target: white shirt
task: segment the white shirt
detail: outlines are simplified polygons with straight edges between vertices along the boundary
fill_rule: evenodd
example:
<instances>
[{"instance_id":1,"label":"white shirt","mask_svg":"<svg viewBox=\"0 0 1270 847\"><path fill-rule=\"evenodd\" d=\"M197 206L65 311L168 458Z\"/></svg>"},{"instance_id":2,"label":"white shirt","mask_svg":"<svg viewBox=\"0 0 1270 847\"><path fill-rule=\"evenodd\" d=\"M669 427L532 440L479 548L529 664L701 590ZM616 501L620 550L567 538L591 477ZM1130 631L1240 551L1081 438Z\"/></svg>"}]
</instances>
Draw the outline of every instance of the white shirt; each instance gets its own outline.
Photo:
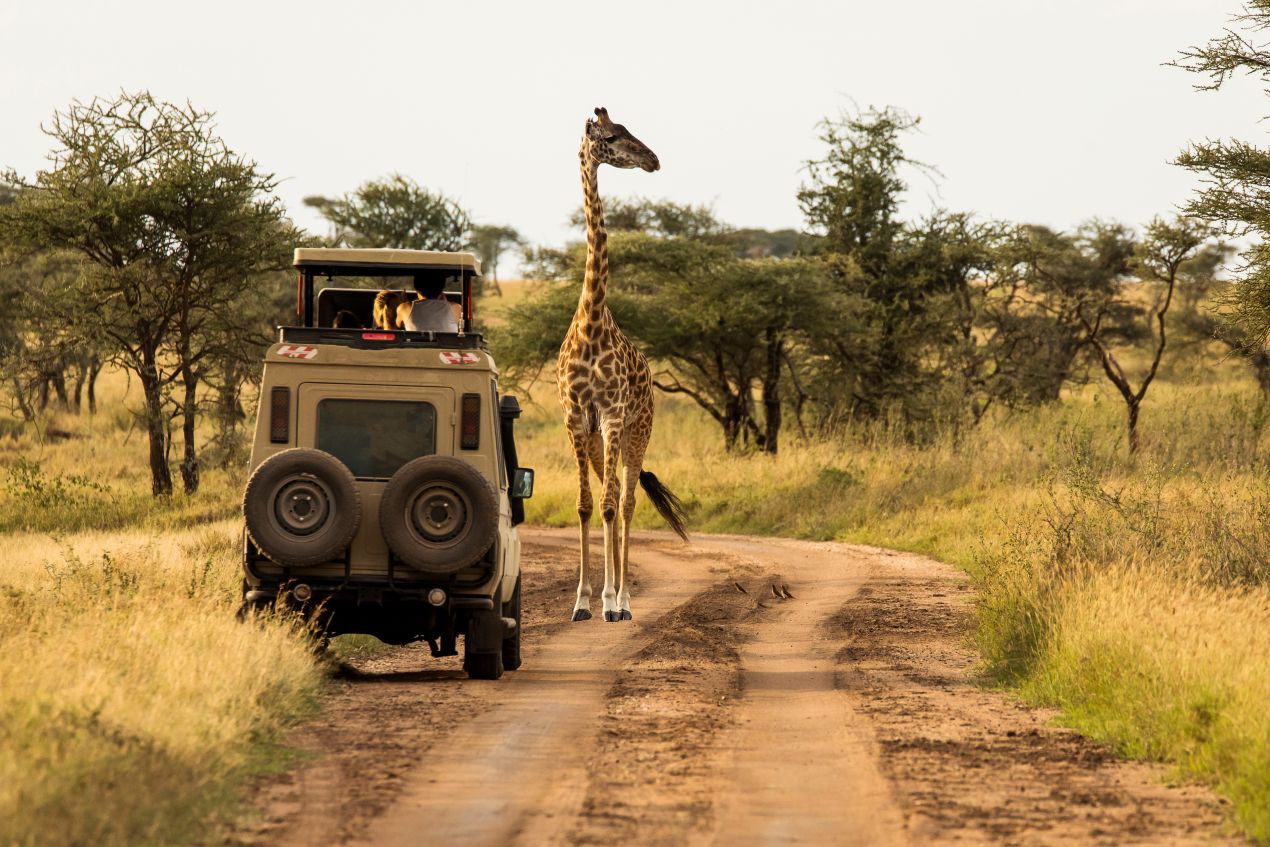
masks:
<instances>
[{"instance_id":1,"label":"white shirt","mask_svg":"<svg viewBox=\"0 0 1270 847\"><path fill-rule=\"evenodd\" d=\"M424 299L413 301L402 319L406 330L413 331L427 331L457 333L458 327L451 304L446 299Z\"/></svg>"}]
</instances>

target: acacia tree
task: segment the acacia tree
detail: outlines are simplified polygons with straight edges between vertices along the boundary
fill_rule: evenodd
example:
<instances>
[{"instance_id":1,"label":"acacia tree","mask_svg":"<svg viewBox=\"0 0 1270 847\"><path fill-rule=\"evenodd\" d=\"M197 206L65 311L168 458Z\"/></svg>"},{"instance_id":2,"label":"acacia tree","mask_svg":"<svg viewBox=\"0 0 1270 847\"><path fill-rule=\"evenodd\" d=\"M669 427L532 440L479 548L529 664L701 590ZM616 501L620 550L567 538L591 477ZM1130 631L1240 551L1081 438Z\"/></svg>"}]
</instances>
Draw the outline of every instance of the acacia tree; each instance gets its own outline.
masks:
<instances>
[{"instance_id":1,"label":"acacia tree","mask_svg":"<svg viewBox=\"0 0 1270 847\"><path fill-rule=\"evenodd\" d=\"M938 216L928 222L908 223L899 218L899 206L906 187L903 173L907 169L934 170L906 156L901 139L918 125L918 119L896 108L850 114L820 123L823 157L807 163L809 179L799 190L798 199L818 252L826 257L857 321L854 332L825 336L819 347L836 366L824 371L820 392L830 416L875 416L897 407L911 420L930 419L939 405L937 394L944 375L931 368L932 348L948 343L946 321L940 311L949 294L964 282L932 247L944 240Z\"/></svg>"},{"instance_id":2,"label":"acacia tree","mask_svg":"<svg viewBox=\"0 0 1270 847\"><path fill-rule=\"evenodd\" d=\"M810 181L798 190L798 201L810 228L824 236L823 250L851 257L865 274L879 282L886 281L896 240L902 235L904 224L898 217L899 203L906 186L900 171L905 166L925 167L905 155L900 138L917 127L920 119L890 107L822 121L820 139L825 147L824 158L806 162Z\"/></svg>"},{"instance_id":3,"label":"acacia tree","mask_svg":"<svg viewBox=\"0 0 1270 847\"><path fill-rule=\"evenodd\" d=\"M86 388L90 412L95 412L95 382L101 366L100 354L88 338L69 346L56 323L41 320L42 304L47 297L65 288L77 270L74 257L58 251L42 251L30 256L5 250L0 242L0 301L6 305L0 316L0 369L12 390L12 398L24 420L32 420L53 401L62 409L80 413ZM0 207L12 203L19 193L16 187L0 182ZM67 372L73 372L73 388L68 387Z\"/></svg>"},{"instance_id":4,"label":"acacia tree","mask_svg":"<svg viewBox=\"0 0 1270 847\"><path fill-rule=\"evenodd\" d=\"M674 237L701 240L715 240L733 231L733 228L720 221L711 206L677 203L670 200L654 200L643 197L613 198L605 202L605 223L609 232L624 231L639 232L660 237ZM585 228L585 212L580 206L570 217L570 222L574 227Z\"/></svg>"},{"instance_id":5,"label":"acacia tree","mask_svg":"<svg viewBox=\"0 0 1270 847\"><path fill-rule=\"evenodd\" d=\"M1244 340L1252 356L1263 350L1270 339L1270 199L1270 150L1236 139L1193 142L1177 157L1177 164L1205 176L1205 185L1186 206L1185 213L1210 221L1232 236L1253 236L1255 240L1243 253L1244 266L1238 283L1230 288L1230 319L1236 326L1227 336ZM1251 0L1221 36L1183 51L1176 65L1208 79L1195 87L1201 90L1219 90L1237 75L1257 78L1266 93L1270 95L1270 47L1253 39L1270 28L1270 0Z\"/></svg>"},{"instance_id":6,"label":"acacia tree","mask_svg":"<svg viewBox=\"0 0 1270 847\"><path fill-rule=\"evenodd\" d=\"M1263 397L1270 400L1270 345L1248 336L1241 325L1226 318L1224 313L1231 299L1231 288L1238 284L1223 277L1222 273L1235 249L1225 242L1210 242L1201 247L1181 268L1177 299L1177 321L1184 332L1183 341L1192 345L1219 342L1228 352L1248 365Z\"/></svg>"},{"instance_id":7,"label":"acacia tree","mask_svg":"<svg viewBox=\"0 0 1270 847\"><path fill-rule=\"evenodd\" d=\"M793 408L801 424L800 413L806 400L801 359L809 338L840 329L836 292L823 262L817 259L738 259L729 247L688 239L663 239L627 232L612 239L615 274L621 281L614 308L623 327L642 343L648 356L664 366L653 375L656 388L689 397L710 415L722 429L726 450L750 445L762 452L778 452L787 396L793 394Z\"/></svg>"},{"instance_id":8,"label":"acacia tree","mask_svg":"<svg viewBox=\"0 0 1270 847\"><path fill-rule=\"evenodd\" d=\"M233 151L215 134L212 113L155 100L147 91L74 104L55 115L46 132L56 143L49 166L29 182L8 178L22 187L15 201L0 209L0 224L10 244L29 252L58 248L80 256L80 270L65 290L44 293L43 307L56 316L68 337L97 337L112 359L138 376L144 395L143 419L149 439L149 461L154 495L172 493L166 400L174 383L181 382L184 395L178 400L184 439L182 470L187 492L199 487L195 438L197 389L209 353L210 325L235 325L256 274L284 264L294 233L273 193L276 180Z\"/></svg>"},{"instance_id":9,"label":"acacia tree","mask_svg":"<svg viewBox=\"0 0 1270 847\"><path fill-rule=\"evenodd\" d=\"M198 409L199 414L213 423L211 439L206 439L205 450L211 447L212 459L222 468L245 458L243 454L246 443L239 427L247 418L241 399L244 388L249 385L258 385L262 375L260 364L265 351L273 339L271 328L287 322L295 307L294 279L289 270L272 273L252 274L250 288L242 293L233 312L209 312L199 315L199 331L194 335L193 345L200 353L197 364L192 370L199 385L211 390ZM194 399L187 395L184 399L187 404Z\"/></svg>"},{"instance_id":10,"label":"acacia tree","mask_svg":"<svg viewBox=\"0 0 1270 847\"><path fill-rule=\"evenodd\" d=\"M1144 281L1156 283L1164 287L1160 297L1147 311L1147 324L1154 324L1152 357L1135 390L1131 379L1118 359L1106 325L1114 310L1115 297L1102 298L1094 301L1093 308L1082 310L1079 318L1087 333L1087 340L1096 352L1105 375L1121 395L1126 405L1126 422L1129 454L1136 453L1139 448L1138 420L1142 403L1156 375L1167 344L1166 317L1173 299L1182 267L1209 236L1208 229L1192 219L1182 218L1170 223L1158 218L1147 226L1144 239L1136 245L1133 266Z\"/></svg>"},{"instance_id":11,"label":"acacia tree","mask_svg":"<svg viewBox=\"0 0 1270 847\"><path fill-rule=\"evenodd\" d=\"M99 339L89 335L77 337L68 334L51 304L57 303L67 288L73 284L78 270L78 258L63 251L42 251L31 255L10 255L5 262L0 297L6 305L0 324L0 365L12 388L14 401L25 420L32 420L52 403L62 410L78 414L82 409L85 391L90 414L96 411L95 385L102 363Z\"/></svg>"},{"instance_id":12,"label":"acacia tree","mask_svg":"<svg viewBox=\"0 0 1270 847\"><path fill-rule=\"evenodd\" d=\"M804 374L809 338L844 329L836 287L819 258L741 260L730 245L688 237L660 237L643 232L619 231L610 236L610 278L607 302L619 325L653 361L655 386L664 392L683 395L698 405L720 426L726 450L749 448L771 453L778 451L787 406L792 408L797 419L809 397ZM503 325L494 329L501 363L516 380L532 377L554 359L576 306L585 252L583 244L565 250L539 253L541 274L564 282L512 307Z\"/></svg>"},{"instance_id":13,"label":"acacia tree","mask_svg":"<svg viewBox=\"0 0 1270 847\"><path fill-rule=\"evenodd\" d=\"M485 225L471 226L468 244L478 255L482 263L483 276L488 279L495 293L501 297L502 293L498 278L497 268L501 256L510 250L523 245L524 240L518 231L509 226Z\"/></svg>"},{"instance_id":14,"label":"acacia tree","mask_svg":"<svg viewBox=\"0 0 1270 847\"><path fill-rule=\"evenodd\" d=\"M390 247L425 250L456 251L464 248L471 225L470 215L457 202L440 193L426 189L410 178L399 174L392 174L382 179L367 181L353 191L335 199L319 196L305 197L305 204L315 209L333 226L333 242L351 247Z\"/></svg>"},{"instance_id":15,"label":"acacia tree","mask_svg":"<svg viewBox=\"0 0 1270 847\"><path fill-rule=\"evenodd\" d=\"M1094 220L1081 225L1070 234L1035 225L1019 226L1004 240L995 257L990 281L1009 295L990 309L989 320L1003 330L1001 341L1009 344L1011 355L1009 380L1002 393L1012 406L1058 401L1065 386L1085 380L1085 356L1090 346L1083 317L1101 314L1100 331L1107 343L1128 341L1138 334L1134 305L1116 296L1121 282L1130 273L1135 244L1133 233L1122 225Z\"/></svg>"}]
</instances>

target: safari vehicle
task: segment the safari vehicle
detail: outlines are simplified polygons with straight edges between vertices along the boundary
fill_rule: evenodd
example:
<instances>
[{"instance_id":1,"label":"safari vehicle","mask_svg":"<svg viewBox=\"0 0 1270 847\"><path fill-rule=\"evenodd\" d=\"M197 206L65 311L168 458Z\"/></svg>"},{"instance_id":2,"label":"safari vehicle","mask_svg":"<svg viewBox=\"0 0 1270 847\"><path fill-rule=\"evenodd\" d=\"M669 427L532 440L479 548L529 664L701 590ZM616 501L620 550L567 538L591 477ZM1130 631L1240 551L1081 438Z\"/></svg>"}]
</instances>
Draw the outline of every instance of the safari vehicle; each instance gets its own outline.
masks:
<instances>
[{"instance_id":1,"label":"safari vehicle","mask_svg":"<svg viewBox=\"0 0 1270 847\"><path fill-rule=\"evenodd\" d=\"M244 610L281 604L303 610L328 636L363 632L395 645L427 640L434 656L457 655L458 638L463 638L464 666L471 678L494 679L520 666L520 543L516 527L523 519L523 499L532 495L533 471L519 466L512 432L520 410L516 397L499 395L496 366L481 335L472 332L472 285L481 268L471 254L405 250L297 249L299 326L283 326L265 358L260 406L244 500ZM457 333L394 330L373 327L374 302L381 289L410 289L414 276L446 279L445 296L458 312ZM331 327L341 312L341 324L359 323L366 328Z\"/></svg>"}]
</instances>

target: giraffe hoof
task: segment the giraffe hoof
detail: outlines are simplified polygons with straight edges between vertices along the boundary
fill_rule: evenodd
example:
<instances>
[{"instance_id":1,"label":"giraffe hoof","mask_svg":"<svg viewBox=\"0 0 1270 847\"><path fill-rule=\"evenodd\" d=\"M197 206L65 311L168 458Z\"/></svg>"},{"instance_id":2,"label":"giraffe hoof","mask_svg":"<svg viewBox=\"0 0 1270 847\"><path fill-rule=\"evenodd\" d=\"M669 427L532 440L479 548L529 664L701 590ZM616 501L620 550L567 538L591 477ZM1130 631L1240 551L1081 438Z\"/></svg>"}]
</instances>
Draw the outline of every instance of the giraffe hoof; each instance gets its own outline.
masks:
<instances>
[{"instance_id":1,"label":"giraffe hoof","mask_svg":"<svg viewBox=\"0 0 1270 847\"><path fill-rule=\"evenodd\" d=\"M575 622L590 620L592 616L591 612L586 609L576 609L573 614L572 621Z\"/></svg>"},{"instance_id":2,"label":"giraffe hoof","mask_svg":"<svg viewBox=\"0 0 1270 847\"><path fill-rule=\"evenodd\" d=\"M624 621L628 620L632 620L632 613L628 610L621 610L619 619Z\"/></svg>"},{"instance_id":3,"label":"giraffe hoof","mask_svg":"<svg viewBox=\"0 0 1270 847\"><path fill-rule=\"evenodd\" d=\"M604 611L604 617L607 622L616 622L620 620L619 613L618 611Z\"/></svg>"}]
</instances>

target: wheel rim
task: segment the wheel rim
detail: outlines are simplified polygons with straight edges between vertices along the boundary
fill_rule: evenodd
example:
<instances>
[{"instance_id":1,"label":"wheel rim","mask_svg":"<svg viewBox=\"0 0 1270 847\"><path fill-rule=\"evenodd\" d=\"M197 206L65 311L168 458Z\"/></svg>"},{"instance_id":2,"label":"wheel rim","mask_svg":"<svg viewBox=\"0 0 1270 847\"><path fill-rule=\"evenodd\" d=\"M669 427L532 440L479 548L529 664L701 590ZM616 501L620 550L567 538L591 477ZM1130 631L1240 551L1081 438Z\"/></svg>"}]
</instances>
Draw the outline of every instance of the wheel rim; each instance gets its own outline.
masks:
<instances>
[{"instance_id":1,"label":"wheel rim","mask_svg":"<svg viewBox=\"0 0 1270 847\"><path fill-rule=\"evenodd\" d=\"M430 545L448 546L463 536L470 524L471 504L464 493L449 485L435 483L423 487L407 504L407 524L422 541Z\"/></svg>"},{"instance_id":2,"label":"wheel rim","mask_svg":"<svg viewBox=\"0 0 1270 847\"><path fill-rule=\"evenodd\" d=\"M274 487L270 500L273 505L271 516L277 529L292 536L308 536L317 532L327 524L332 514L333 493L325 483L315 477L296 473L285 478Z\"/></svg>"}]
</instances>

